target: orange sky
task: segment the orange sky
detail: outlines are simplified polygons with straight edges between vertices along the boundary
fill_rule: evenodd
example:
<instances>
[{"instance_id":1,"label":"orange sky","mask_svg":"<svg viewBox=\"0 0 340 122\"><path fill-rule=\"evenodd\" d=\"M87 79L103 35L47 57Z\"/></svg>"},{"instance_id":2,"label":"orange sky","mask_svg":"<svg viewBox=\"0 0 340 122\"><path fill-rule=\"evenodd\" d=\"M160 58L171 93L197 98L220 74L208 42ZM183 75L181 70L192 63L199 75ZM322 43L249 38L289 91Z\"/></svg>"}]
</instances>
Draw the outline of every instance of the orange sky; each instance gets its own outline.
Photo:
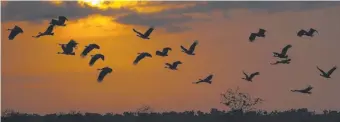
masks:
<instances>
[{"instance_id":1,"label":"orange sky","mask_svg":"<svg viewBox=\"0 0 340 122\"><path fill-rule=\"evenodd\" d=\"M44 113L65 112L72 110L91 112L113 112L132 111L144 104L150 105L155 111L173 110L177 111L192 110L201 110L206 111L212 108L229 109L220 104L220 93L232 88L240 87L242 91L248 92L266 101L257 108L268 110L298 108L305 107L317 110L322 109L340 109L340 99L335 92L340 85L339 74L336 70L332 78L327 80L319 76L316 65L324 69L329 69L340 62L338 45L340 44L337 36L340 31L340 17L338 13L340 6L313 8L302 10L275 10L264 8L249 9L244 7L227 9L214 9L202 11L179 12L172 14L170 10L180 9L203 3L190 2L181 4L152 3L125 5L130 12L115 14L109 12L122 8L109 7L105 9L98 9L103 13L80 14L76 17L70 16L66 27L56 27L54 36L47 36L36 39L31 37L41 31L45 30L51 18L41 21L20 19L16 16L1 23L2 73L2 96L1 101L2 109L12 109L24 112ZM133 12L147 17L141 19L153 19L168 18L174 20L164 24L159 22L149 40L142 40L133 33L132 28L143 31L152 25L129 23L133 21L123 21L118 18L130 14ZM100 53L105 54L105 61L99 61L92 67L88 66L89 58L82 59L79 55L87 44L95 43L101 46L101 50L94 50L91 54ZM293 48L288 52L292 59L292 63L288 65L271 66L269 63L275 60L272 56L272 52L279 50L287 44L292 44ZM172 47L173 51L169 53L169 57L164 58L157 56L143 60L136 66L131 64L139 52L149 52L154 55L156 50L160 50L165 47ZM67 43L71 38L80 43L75 56L57 55L56 53L61 50L57 43ZM297 30L311 27L318 29L320 33L311 40L295 36ZM260 27L269 30L266 39L259 39L252 43L247 40L250 32L256 31ZM106 66L112 67L115 71L106 77L102 83L98 83L96 79L99 72L95 69ZM195 39L199 41L195 56L188 56L180 51L180 45L190 46ZM291 89L302 88L309 84L315 87L311 96L291 93ZM261 75L255 78L253 83L246 82L241 79L243 70L250 72L260 71ZM13 40L8 40L9 31L5 30L17 25L23 28L25 34L20 34ZM204 84L194 85L191 83L200 78L206 77L209 73L215 74L212 85ZM164 63L176 61L182 61L178 71L171 71L164 68ZM173 26L187 27L191 29L175 32L166 30ZM79 8L73 8L80 12L91 7L78 4ZM192 18L189 20L178 22L183 16ZM28 11L13 11L13 15L22 13ZM1 10L6 13L10 8L5 8ZM38 16L38 13L33 13L29 16ZM10 7L10 2L2 6ZM59 6L53 3L49 6Z\"/></svg>"}]
</instances>

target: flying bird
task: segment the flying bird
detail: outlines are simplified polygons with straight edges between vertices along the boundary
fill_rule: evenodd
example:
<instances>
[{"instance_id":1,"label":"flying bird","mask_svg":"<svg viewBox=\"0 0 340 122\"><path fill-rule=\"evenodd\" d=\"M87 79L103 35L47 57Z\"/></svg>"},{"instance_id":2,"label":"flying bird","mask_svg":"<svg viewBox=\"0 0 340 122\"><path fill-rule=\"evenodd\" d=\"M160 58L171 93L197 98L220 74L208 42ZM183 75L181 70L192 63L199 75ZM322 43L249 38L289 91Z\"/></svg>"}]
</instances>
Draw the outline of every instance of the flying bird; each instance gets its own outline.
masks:
<instances>
[{"instance_id":1,"label":"flying bird","mask_svg":"<svg viewBox=\"0 0 340 122\"><path fill-rule=\"evenodd\" d=\"M143 53L138 53L138 55L134 61L133 64L136 65L140 62L139 61L146 57L148 57L152 58L152 55L151 54L146 52L141 52Z\"/></svg>"},{"instance_id":2,"label":"flying bird","mask_svg":"<svg viewBox=\"0 0 340 122\"><path fill-rule=\"evenodd\" d=\"M49 35L53 36L54 35L53 30L55 25L50 25L46 30L44 33L39 32L37 36L33 36L31 37L39 38L41 36Z\"/></svg>"},{"instance_id":3,"label":"flying bird","mask_svg":"<svg viewBox=\"0 0 340 122\"><path fill-rule=\"evenodd\" d=\"M85 48L81 54L81 57L85 57L88 53L94 49L100 49L100 46L96 44L90 44L87 46L85 46Z\"/></svg>"},{"instance_id":4,"label":"flying bird","mask_svg":"<svg viewBox=\"0 0 340 122\"><path fill-rule=\"evenodd\" d=\"M251 33L249 37L249 41L252 42L257 38L255 37L264 37L265 39L265 35L266 31L267 30L260 28L258 32L256 33Z\"/></svg>"},{"instance_id":5,"label":"flying bird","mask_svg":"<svg viewBox=\"0 0 340 122\"><path fill-rule=\"evenodd\" d=\"M247 75L243 70L243 74L245 75L245 78L241 78L247 81L253 82L252 81L252 80L256 75L260 75L260 73L258 72L252 73L249 77L248 74Z\"/></svg>"},{"instance_id":6,"label":"flying bird","mask_svg":"<svg viewBox=\"0 0 340 122\"><path fill-rule=\"evenodd\" d=\"M60 16L59 15L58 20L54 19L51 20L50 24L53 25L62 26L66 26L65 21L69 21L68 20L65 16Z\"/></svg>"},{"instance_id":7,"label":"flying bird","mask_svg":"<svg viewBox=\"0 0 340 122\"><path fill-rule=\"evenodd\" d=\"M8 37L9 40L13 40L19 33L23 33L25 31L21 30L23 29L18 26L16 24L15 27L13 29L9 29L7 30L11 31Z\"/></svg>"},{"instance_id":8,"label":"flying bird","mask_svg":"<svg viewBox=\"0 0 340 122\"><path fill-rule=\"evenodd\" d=\"M151 27L143 34L135 29L132 30L139 35L137 35L137 36L143 39L151 39L149 37L152 32L153 32L154 29L155 28Z\"/></svg>"},{"instance_id":9,"label":"flying bird","mask_svg":"<svg viewBox=\"0 0 340 122\"><path fill-rule=\"evenodd\" d=\"M289 64L291 60L292 59L284 59L282 60L274 62L276 63L271 63L271 65L284 64Z\"/></svg>"},{"instance_id":10,"label":"flying bird","mask_svg":"<svg viewBox=\"0 0 340 122\"><path fill-rule=\"evenodd\" d=\"M335 66L331 69L327 72L327 73L323 71L323 70L318 67L317 68L322 74L319 75L325 78L332 78L330 76L337 68L337 66Z\"/></svg>"},{"instance_id":11,"label":"flying bird","mask_svg":"<svg viewBox=\"0 0 340 122\"><path fill-rule=\"evenodd\" d=\"M185 48L185 47L181 45L182 52L183 52L189 55L195 55L194 50L195 52L195 47L197 46L198 42L196 39L193 44L190 46L189 50Z\"/></svg>"},{"instance_id":12,"label":"flying bird","mask_svg":"<svg viewBox=\"0 0 340 122\"><path fill-rule=\"evenodd\" d=\"M183 63L180 61L176 61L171 64L169 63L165 63L166 67L164 68L168 68L172 70L178 70L177 67L180 63L181 64Z\"/></svg>"},{"instance_id":13,"label":"flying bird","mask_svg":"<svg viewBox=\"0 0 340 122\"><path fill-rule=\"evenodd\" d=\"M212 81L213 75L209 75L209 76L202 80L203 79L199 79L199 81L195 82L192 83L194 84L198 84L203 82L211 84L212 83L211 79Z\"/></svg>"},{"instance_id":14,"label":"flying bird","mask_svg":"<svg viewBox=\"0 0 340 122\"><path fill-rule=\"evenodd\" d=\"M158 51L157 49L156 54L156 55L161 56L163 57L168 56L168 52L173 50L169 47L166 47L165 49L164 47L162 51Z\"/></svg>"},{"instance_id":15,"label":"flying bird","mask_svg":"<svg viewBox=\"0 0 340 122\"><path fill-rule=\"evenodd\" d=\"M76 48L78 44L76 41L72 40L71 40L66 44L59 44L61 47L63 51L64 52L58 52L57 54L73 55L75 55L74 48Z\"/></svg>"},{"instance_id":16,"label":"flying bird","mask_svg":"<svg viewBox=\"0 0 340 122\"><path fill-rule=\"evenodd\" d=\"M309 85L307 88L298 90L290 90L293 92L298 92L306 94L311 94L311 89L312 91L313 87Z\"/></svg>"},{"instance_id":17,"label":"flying bird","mask_svg":"<svg viewBox=\"0 0 340 122\"><path fill-rule=\"evenodd\" d=\"M282 50L281 53L273 52L274 56L275 57L284 58L288 58L288 57L287 53L288 49L292 47L292 45L288 44L290 45L286 45Z\"/></svg>"},{"instance_id":18,"label":"flying bird","mask_svg":"<svg viewBox=\"0 0 340 122\"><path fill-rule=\"evenodd\" d=\"M91 55L92 58L91 59L89 63L90 66L93 66L94 64L99 58L103 60L104 62L104 57L105 59L104 55L100 54L94 54L96 55Z\"/></svg>"},{"instance_id":19,"label":"flying bird","mask_svg":"<svg viewBox=\"0 0 340 122\"><path fill-rule=\"evenodd\" d=\"M297 32L297 36L301 37L305 35L306 36L313 37L315 32L318 33L318 31L312 28L311 27L309 31L307 31L303 29L301 29L301 30Z\"/></svg>"},{"instance_id":20,"label":"flying bird","mask_svg":"<svg viewBox=\"0 0 340 122\"><path fill-rule=\"evenodd\" d=\"M107 74L112 72L113 70L112 69L108 67L103 67L105 68L99 69L96 70L101 70L101 71L97 79L98 82L102 82L104 78Z\"/></svg>"}]
</instances>

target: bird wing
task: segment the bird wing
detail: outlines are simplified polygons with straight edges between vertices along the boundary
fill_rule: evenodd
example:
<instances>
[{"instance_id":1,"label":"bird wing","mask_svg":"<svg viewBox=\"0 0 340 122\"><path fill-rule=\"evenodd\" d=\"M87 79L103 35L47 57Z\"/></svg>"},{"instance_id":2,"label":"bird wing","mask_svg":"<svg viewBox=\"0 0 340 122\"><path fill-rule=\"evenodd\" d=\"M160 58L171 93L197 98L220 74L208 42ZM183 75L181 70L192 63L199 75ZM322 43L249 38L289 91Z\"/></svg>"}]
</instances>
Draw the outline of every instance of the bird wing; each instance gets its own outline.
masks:
<instances>
[{"instance_id":1,"label":"bird wing","mask_svg":"<svg viewBox=\"0 0 340 122\"><path fill-rule=\"evenodd\" d=\"M306 87L308 88L303 89L303 91L309 91L313 89L313 87L311 86Z\"/></svg>"},{"instance_id":2,"label":"bird wing","mask_svg":"<svg viewBox=\"0 0 340 122\"><path fill-rule=\"evenodd\" d=\"M318 31L312 28L310 28L310 31L309 29L308 33L313 34L315 32L319 33L318 32Z\"/></svg>"},{"instance_id":3,"label":"bird wing","mask_svg":"<svg viewBox=\"0 0 340 122\"><path fill-rule=\"evenodd\" d=\"M144 36L148 36L147 37L151 34L154 29L155 28L150 27L152 28L149 28L144 34Z\"/></svg>"},{"instance_id":4,"label":"bird wing","mask_svg":"<svg viewBox=\"0 0 340 122\"><path fill-rule=\"evenodd\" d=\"M99 75L97 79L98 82L102 82L104 78L109 72L104 70L102 70Z\"/></svg>"},{"instance_id":5,"label":"bird wing","mask_svg":"<svg viewBox=\"0 0 340 122\"><path fill-rule=\"evenodd\" d=\"M19 34L19 32L15 31L12 30L9 35L8 38L9 40L13 40L15 37L15 36Z\"/></svg>"},{"instance_id":6,"label":"bird wing","mask_svg":"<svg viewBox=\"0 0 340 122\"><path fill-rule=\"evenodd\" d=\"M163 52L168 52L169 50L173 50L169 47L165 47L167 48L163 48Z\"/></svg>"},{"instance_id":7,"label":"bird wing","mask_svg":"<svg viewBox=\"0 0 340 122\"><path fill-rule=\"evenodd\" d=\"M96 62L99 57L96 55L92 57L89 63L90 66L93 66L95 62Z\"/></svg>"},{"instance_id":8,"label":"bird wing","mask_svg":"<svg viewBox=\"0 0 340 122\"><path fill-rule=\"evenodd\" d=\"M46 29L45 33L52 33L55 25L51 25Z\"/></svg>"},{"instance_id":9,"label":"bird wing","mask_svg":"<svg viewBox=\"0 0 340 122\"><path fill-rule=\"evenodd\" d=\"M335 66L330 70L328 71L328 75L330 75L338 68Z\"/></svg>"},{"instance_id":10,"label":"bird wing","mask_svg":"<svg viewBox=\"0 0 340 122\"><path fill-rule=\"evenodd\" d=\"M166 63L164 64L170 67L173 66L169 63Z\"/></svg>"},{"instance_id":11,"label":"bird wing","mask_svg":"<svg viewBox=\"0 0 340 122\"><path fill-rule=\"evenodd\" d=\"M251 33L249 37L249 41L252 42L254 41L257 35L256 33Z\"/></svg>"},{"instance_id":12,"label":"bird wing","mask_svg":"<svg viewBox=\"0 0 340 122\"><path fill-rule=\"evenodd\" d=\"M282 55L286 55L286 54L288 50L288 49L292 47L292 45L288 44L290 45L285 46L282 50L281 53Z\"/></svg>"},{"instance_id":13,"label":"bird wing","mask_svg":"<svg viewBox=\"0 0 340 122\"><path fill-rule=\"evenodd\" d=\"M141 55L137 56L133 63L135 65L137 65L139 61L143 59L144 57L144 55L140 54Z\"/></svg>"},{"instance_id":14,"label":"bird wing","mask_svg":"<svg viewBox=\"0 0 340 122\"><path fill-rule=\"evenodd\" d=\"M205 81L210 81L213 77L213 75L209 75L208 77L203 80Z\"/></svg>"},{"instance_id":15,"label":"bird wing","mask_svg":"<svg viewBox=\"0 0 340 122\"><path fill-rule=\"evenodd\" d=\"M181 49L186 52L188 51L185 47L181 45Z\"/></svg>"},{"instance_id":16,"label":"bird wing","mask_svg":"<svg viewBox=\"0 0 340 122\"><path fill-rule=\"evenodd\" d=\"M144 57L151 57L153 56L149 53L145 52L144 54L143 52Z\"/></svg>"},{"instance_id":17,"label":"bird wing","mask_svg":"<svg viewBox=\"0 0 340 122\"><path fill-rule=\"evenodd\" d=\"M306 34L308 32L302 29L299 31L298 30L297 36L301 37L302 36Z\"/></svg>"},{"instance_id":18,"label":"bird wing","mask_svg":"<svg viewBox=\"0 0 340 122\"><path fill-rule=\"evenodd\" d=\"M90 46L97 49L100 49L100 46L96 44L91 44Z\"/></svg>"},{"instance_id":19,"label":"bird wing","mask_svg":"<svg viewBox=\"0 0 340 122\"><path fill-rule=\"evenodd\" d=\"M81 56L84 57L93 49L89 46L88 46L82 51Z\"/></svg>"},{"instance_id":20,"label":"bird wing","mask_svg":"<svg viewBox=\"0 0 340 122\"><path fill-rule=\"evenodd\" d=\"M254 72L256 73L252 73L250 76L250 80L251 79L255 76L261 74L258 72Z\"/></svg>"},{"instance_id":21,"label":"bird wing","mask_svg":"<svg viewBox=\"0 0 340 122\"><path fill-rule=\"evenodd\" d=\"M177 61L172 64L175 65L178 66L176 65L183 63L181 61Z\"/></svg>"},{"instance_id":22,"label":"bird wing","mask_svg":"<svg viewBox=\"0 0 340 122\"><path fill-rule=\"evenodd\" d=\"M242 70L243 73L246 77L247 79L248 75L243 71Z\"/></svg>"},{"instance_id":23,"label":"bird wing","mask_svg":"<svg viewBox=\"0 0 340 122\"><path fill-rule=\"evenodd\" d=\"M194 51L196 46L197 46L198 42L197 40L190 46L189 50L192 51Z\"/></svg>"},{"instance_id":24,"label":"bird wing","mask_svg":"<svg viewBox=\"0 0 340 122\"><path fill-rule=\"evenodd\" d=\"M326 74L324 71L317 66L317 69L321 72L323 73L321 74Z\"/></svg>"},{"instance_id":25,"label":"bird wing","mask_svg":"<svg viewBox=\"0 0 340 122\"><path fill-rule=\"evenodd\" d=\"M144 35L138 31L134 29L132 30L139 35Z\"/></svg>"},{"instance_id":26,"label":"bird wing","mask_svg":"<svg viewBox=\"0 0 340 122\"><path fill-rule=\"evenodd\" d=\"M258 34L263 34L267 31L264 29L260 28L258 32Z\"/></svg>"}]
</instances>

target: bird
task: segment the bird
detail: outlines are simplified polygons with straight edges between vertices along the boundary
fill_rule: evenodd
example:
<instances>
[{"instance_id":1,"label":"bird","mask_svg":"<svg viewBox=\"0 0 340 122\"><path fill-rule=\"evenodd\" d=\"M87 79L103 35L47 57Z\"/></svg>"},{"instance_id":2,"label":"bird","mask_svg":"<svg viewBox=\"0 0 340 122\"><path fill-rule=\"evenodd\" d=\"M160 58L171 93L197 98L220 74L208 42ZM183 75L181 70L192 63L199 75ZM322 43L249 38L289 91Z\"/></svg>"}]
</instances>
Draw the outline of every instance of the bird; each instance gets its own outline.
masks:
<instances>
[{"instance_id":1,"label":"bird","mask_svg":"<svg viewBox=\"0 0 340 122\"><path fill-rule=\"evenodd\" d=\"M319 75L325 78L332 78L330 76L337 68L337 66L335 66L326 73L327 72L325 72L317 66L317 68L322 74Z\"/></svg>"},{"instance_id":2,"label":"bird","mask_svg":"<svg viewBox=\"0 0 340 122\"><path fill-rule=\"evenodd\" d=\"M58 20L54 19L53 18L49 24L53 25L62 26L66 26L65 21L67 20L68 22L68 19L64 16L60 16L59 15Z\"/></svg>"},{"instance_id":3,"label":"bird","mask_svg":"<svg viewBox=\"0 0 340 122\"><path fill-rule=\"evenodd\" d=\"M291 60L292 59L284 59L282 60L274 62L276 63L271 63L271 65L284 64L289 64Z\"/></svg>"},{"instance_id":4,"label":"bird","mask_svg":"<svg viewBox=\"0 0 340 122\"><path fill-rule=\"evenodd\" d=\"M155 28L151 27L143 34L135 29L133 27L133 31L138 34L137 36L143 39L151 39L149 37L152 32L153 32L154 29Z\"/></svg>"},{"instance_id":5,"label":"bird","mask_svg":"<svg viewBox=\"0 0 340 122\"><path fill-rule=\"evenodd\" d=\"M163 57L168 56L168 52L173 50L169 47L165 47L165 49L164 47L162 51L157 50L156 53L156 55Z\"/></svg>"},{"instance_id":6,"label":"bird","mask_svg":"<svg viewBox=\"0 0 340 122\"><path fill-rule=\"evenodd\" d=\"M289 44L287 45L282 49L281 53L273 52L274 56L275 57L284 58L288 58L288 57L287 53L288 49L292 47L293 46Z\"/></svg>"},{"instance_id":7,"label":"bird","mask_svg":"<svg viewBox=\"0 0 340 122\"><path fill-rule=\"evenodd\" d=\"M290 90L293 92L298 92L306 94L312 94L311 89L312 91L313 87L309 85L307 88L298 90Z\"/></svg>"},{"instance_id":8,"label":"bird","mask_svg":"<svg viewBox=\"0 0 340 122\"><path fill-rule=\"evenodd\" d=\"M101 72L100 72L98 77L97 80L99 83L103 81L104 78L107 74L112 72L113 70L109 67L105 67L101 69L97 69L97 70L101 70Z\"/></svg>"},{"instance_id":9,"label":"bird","mask_svg":"<svg viewBox=\"0 0 340 122\"><path fill-rule=\"evenodd\" d=\"M260 28L258 32L256 33L251 33L249 37L249 41L252 42L257 38L255 37L265 37L266 35L265 34L266 30L261 28Z\"/></svg>"},{"instance_id":10,"label":"bird","mask_svg":"<svg viewBox=\"0 0 340 122\"><path fill-rule=\"evenodd\" d=\"M58 52L57 54L73 55L75 55L75 53L73 49L75 48L76 50L78 43L72 39L66 44L59 44L62 48L63 52Z\"/></svg>"},{"instance_id":11,"label":"bird","mask_svg":"<svg viewBox=\"0 0 340 122\"><path fill-rule=\"evenodd\" d=\"M85 48L81 54L80 53L81 57L85 57L88 53L94 49L100 49L100 46L96 44L90 44L87 46L85 46Z\"/></svg>"},{"instance_id":12,"label":"bird","mask_svg":"<svg viewBox=\"0 0 340 122\"><path fill-rule=\"evenodd\" d=\"M315 32L318 33L318 31L312 28L310 28L309 31L307 31L303 29L301 29L301 30L297 32L297 36L301 37L305 35L306 36L308 36L313 37Z\"/></svg>"},{"instance_id":13,"label":"bird","mask_svg":"<svg viewBox=\"0 0 340 122\"><path fill-rule=\"evenodd\" d=\"M252 81L252 80L256 75L260 75L260 73L258 72L252 73L249 77L248 74L247 75L243 70L243 74L245 75L245 78L241 78L247 81L253 82Z\"/></svg>"},{"instance_id":14,"label":"bird","mask_svg":"<svg viewBox=\"0 0 340 122\"><path fill-rule=\"evenodd\" d=\"M194 84L198 84L203 82L211 84L212 83L211 79L212 81L213 75L209 75L209 76L202 80L203 79L199 79L199 81L195 82L192 83Z\"/></svg>"},{"instance_id":15,"label":"bird","mask_svg":"<svg viewBox=\"0 0 340 122\"><path fill-rule=\"evenodd\" d=\"M185 47L181 45L180 48L181 46L182 52L183 52L189 55L195 55L194 50L195 52L195 47L197 46L198 42L196 39L193 44L190 46L189 50L185 48Z\"/></svg>"},{"instance_id":16,"label":"bird","mask_svg":"<svg viewBox=\"0 0 340 122\"><path fill-rule=\"evenodd\" d=\"M15 25L13 29L6 29L10 31L11 31L8 37L9 40L13 40L19 33L23 33L24 32L21 27L20 27L16 25Z\"/></svg>"},{"instance_id":17,"label":"bird","mask_svg":"<svg viewBox=\"0 0 340 122\"><path fill-rule=\"evenodd\" d=\"M166 67L164 68L168 68L172 70L178 70L177 67L180 63L181 64L183 63L180 61L176 61L171 64L169 63L165 63Z\"/></svg>"},{"instance_id":18,"label":"bird","mask_svg":"<svg viewBox=\"0 0 340 122\"><path fill-rule=\"evenodd\" d=\"M143 53L138 53L138 55L134 61L133 64L136 65L140 62L139 61L146 57L148 57L152 58L152 55L150 53L146 52L141 52Z\"/></svg>"},{"instance_id":19,"label":"bird","mask_svg":"<svg viewBox=\"0 0 340 122\"><path fill-rule=\"evenodd\" d=\"M55 25L50 25L45 31L44 33L39 32L37 36L33 36L31 37L38 38L41 36L49 35L53 36L54 35L53 30Z\"/></svg>"},{"instance_id":20,"label":"bird","mask_svg":"<svg viewBox=\"0 0 340 122\"><path fill-rule=\"evenodd\" d=\"M104 55L100 54L94 54L96 55L91 55L92 58L91 59L89 63L90 66L93 66L94 64L99 58L103 60L104 62L104 57L105 59Z\"/></svg>"}]
</instances>

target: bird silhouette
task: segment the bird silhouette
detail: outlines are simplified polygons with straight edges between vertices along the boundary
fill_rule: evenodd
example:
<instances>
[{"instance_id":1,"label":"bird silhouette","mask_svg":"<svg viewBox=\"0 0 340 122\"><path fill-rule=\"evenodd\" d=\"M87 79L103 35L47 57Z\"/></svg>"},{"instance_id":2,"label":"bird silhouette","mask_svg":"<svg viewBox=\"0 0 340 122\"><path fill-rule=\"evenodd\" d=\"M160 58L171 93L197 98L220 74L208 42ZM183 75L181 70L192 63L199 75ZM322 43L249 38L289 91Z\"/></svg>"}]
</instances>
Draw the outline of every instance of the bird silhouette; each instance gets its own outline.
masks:
<instances>
[{"instance_id":1,"label":"bird silhouette","mask_svg":"<svg viewBox=\"0 0 340 122\"><path fill-rule=\"evenodd\" d=\"M67 20L68 22L68 19L64 16L60 16L59 15L58 20L54 19L51 20L50 24L53 25L62 26L66 26L65 21Z\"/></svg>"},{"instance_id":2,"label":"bird silhouette","mask_svg":"<svg viewBox=\"0 0 340 122\"><path fill-rule=\"evenodd\" d=\"M176 61L171 64L169 63L165 63L166 67L164 68L168 68L172 70L179 70L177 68L179 64L183 64L182 63L181 61Z\"/></svg>"},{"instance_id":3,"label":"bird silhouette","mask_svg":"<svg viewBox=\"0 0 340 122\"><path fill-rule=\"evenodd\" d=\"M249 37L249 41L252 42L257 38L255 37L264 37L265 39L266 34L265 36L266 30L261 28L260 28L258 32L256 33L251 33Z\"/></svg>"},{"instance_id":4,"label":"bird silhouette","mask_svg":"<svg viewBox=\"0 0 340 122\"><path fill-rule=\"evenodd\" d=\"M202 80L203 79L199 79L199 81L195 82L192 83L194 84L198 84L203 82L211 84L212 83L211 79L212 81L213 75L209 75L209 76Z\"/></svg>"},{"instance_id":5,"label":"bird silhouette","mask_svg":"<svg viewBox=\"0 0 340 122\"><path fill-rule=\"evenodd\" d=\"M273 52L274 56L275 57L284 58L288 58L288 57L287 53L288 49L292 47L293 46L289 44L287 45L282 49L281 53Z\"/></svg>"},{"instance_id":6,"label":"bird silhouette","mask_svg":"<svg viewBox=\"0 0 340 122\"><path fill-rule=\"evenodd\" d=\"M301 29L301 30L297 32L297 36L301 37L305 35L306 36L313 37L315 32L318 33L318 31L312 28L310 28L309 31L307 31L303 29Z\"/></svg>"},{"instance_id":7,"label":"bird silhouette","mask_svg":"<svg viewBox=\"0 0 340 122\"><path fill-rule=\"evenodd\" d=\"M78 44L77 42L71 39L67 44L59 44L61 47L63 51L64 52L58 52L57 54L73 55L75 55L74 48L76 48Z\"/></svg>"},{"instance_id":8,"label":"bird silhouette","mask_svg":"<svg viewBox=\"0 0 340 122\"><path fill-rule=\"evenodd\" d=\"M151 39L149 37L152 32L153 32L154 29L155 28L151 27L143 34L135 29L132 30L139 35L137 35L137 36L143 39Z\"/></svg>"},{"instance_id":9,"label":"bird silhouette","mask_svg":"<svg viewBox=\"0 0 340 122\"><path fill-rule=\"evenodd\" d=\"M100 54L94 54L96 55L91 55L92 58L91 59L89 63L90 66L93 66L94 64L99 58L103 60L104 62L104 57L105 59L104 55Z\"/></svg>"},{"instance_id":10,"label":"bird silhouette","mask_svg":"<svg viewBox=\"0 0 340 122\"><path fill-rule=\"evenodd\" d=\"M322 74L319 75L325 78L332 78L330 76L337 68L337 66L335 66L326 73L327 72L325 72L317 66L317 68Z\"/></svg>"},{"instance_id":11,"label":"bird silhouette","mask_svg":"<svg viewBox=\"0 0 340 122\"><path fill-rule=\"evenodd\" d=\"M152 58L152 55L151 54L146 52L141 52L143 53L138 53L138 55L134 61L133 64L136 65L140 62L139 61L146 57L148 57Z\"/></svg>"},{"instance_id":12,"label":"bird silhouette","mask_svg":"<svg viewBox=\"0 0 340 122\"><path fill-rule=\"evenodd\" d=\"M247 75L243 70L243 74L245 75L245 78L241 78L247 81L253 82L252 81L252 80L256 75L260 75L260 73L258 72L252 73L249 77L248 74Z\"/></svg>"},{"instance_id":13,"label":"bird silhouette","mask_svg":"<svg viewBox=\"0 0 340 122\"><path fill-rule=\"evenodd\" d=\"M34 36L31 37L38 38L41 36L49 35L53 36L54 35L53 30L55 25L48 25L50 26L46 29L44 33L39 32L38 35Z\"/></svg>"},{"instance_id":14,"label":"bird silhouette","mask_svg":"<svg viewBox=\"0 0 340 122\"><path fill-rule=\"evenodd\" d=\"M23 29L18 26L16 24L15 27L12 29L7 29L7 30L11 31L8 37L9 40L13 40L19 33L23 33L25 31L21 30Z\"/></svg>"},{"instance_id":15,"label":"bird silhouette","mask_svg":"<svg viewBox=\"0 0 340 122\"><path fill-rule=\"evenodd\" d=\"M105 67L101 69L97 69L97 70L101 70L101 71L97 79L98 82L102 82L105 76L113 71L110 67Z\"/></svg>"},{"instance_id":16,"label":"bird silhouette","mask_svg":"<svg viewBox=\"0 0 340 122\"><path fill-rule=\"evenodd\" d=\"M274 62L276 63L271 63L271 65L284 64L289 64L291 60L292 59L284 59L282 60Z\"/></svg>"},{"instance_id":17,"label":"bird silhouette","mask_svg":"<svg viewBox=\"0 0 340 122\"><path fill-rule=\"evenodd\" d=\"M290 90L293 92L298 92L306 94L312 94L311 89L312 91L313 87L309 85L307 88L298 90Z\"/></svg>"},{"instance_id":18,"label":"bird silhouette","mask_svg":"<svg viewBox=\"0 0 340 122\"><path fill-rule=\"evenodd\" d=\"M185 48L185 47L181 45L182 52L183 52L189 55L195 55L194 50L195 52L195 47L197 46L198 42L196 39L193 44L190 46L189 50Z\"/></svg>"},{"instance_id":19,"label":"bird silhouette","mask_svg":"<svg viewBox=\"0 0 340 122\"><path fill-rule=\"evenodd\" d=\"M156 54L157 55L163 57L168 56L169 49L171 51L173 50L169 47L165 47L165 49L164 47L162 51L158 51L157 49Z\"/></svg>"},{"instance_id":20,"label":"bird silhouette","mask_svg":"<svg viewBox=\"0 0 340 122\"><path fill-rule=\"evenodd\" d=\"M100 46L96 44L90 44L87 46L85 46L85 48L81 54L81 57L85 57L88 53L94 49L100 49Z\"/></svg>"}]
</instances>

